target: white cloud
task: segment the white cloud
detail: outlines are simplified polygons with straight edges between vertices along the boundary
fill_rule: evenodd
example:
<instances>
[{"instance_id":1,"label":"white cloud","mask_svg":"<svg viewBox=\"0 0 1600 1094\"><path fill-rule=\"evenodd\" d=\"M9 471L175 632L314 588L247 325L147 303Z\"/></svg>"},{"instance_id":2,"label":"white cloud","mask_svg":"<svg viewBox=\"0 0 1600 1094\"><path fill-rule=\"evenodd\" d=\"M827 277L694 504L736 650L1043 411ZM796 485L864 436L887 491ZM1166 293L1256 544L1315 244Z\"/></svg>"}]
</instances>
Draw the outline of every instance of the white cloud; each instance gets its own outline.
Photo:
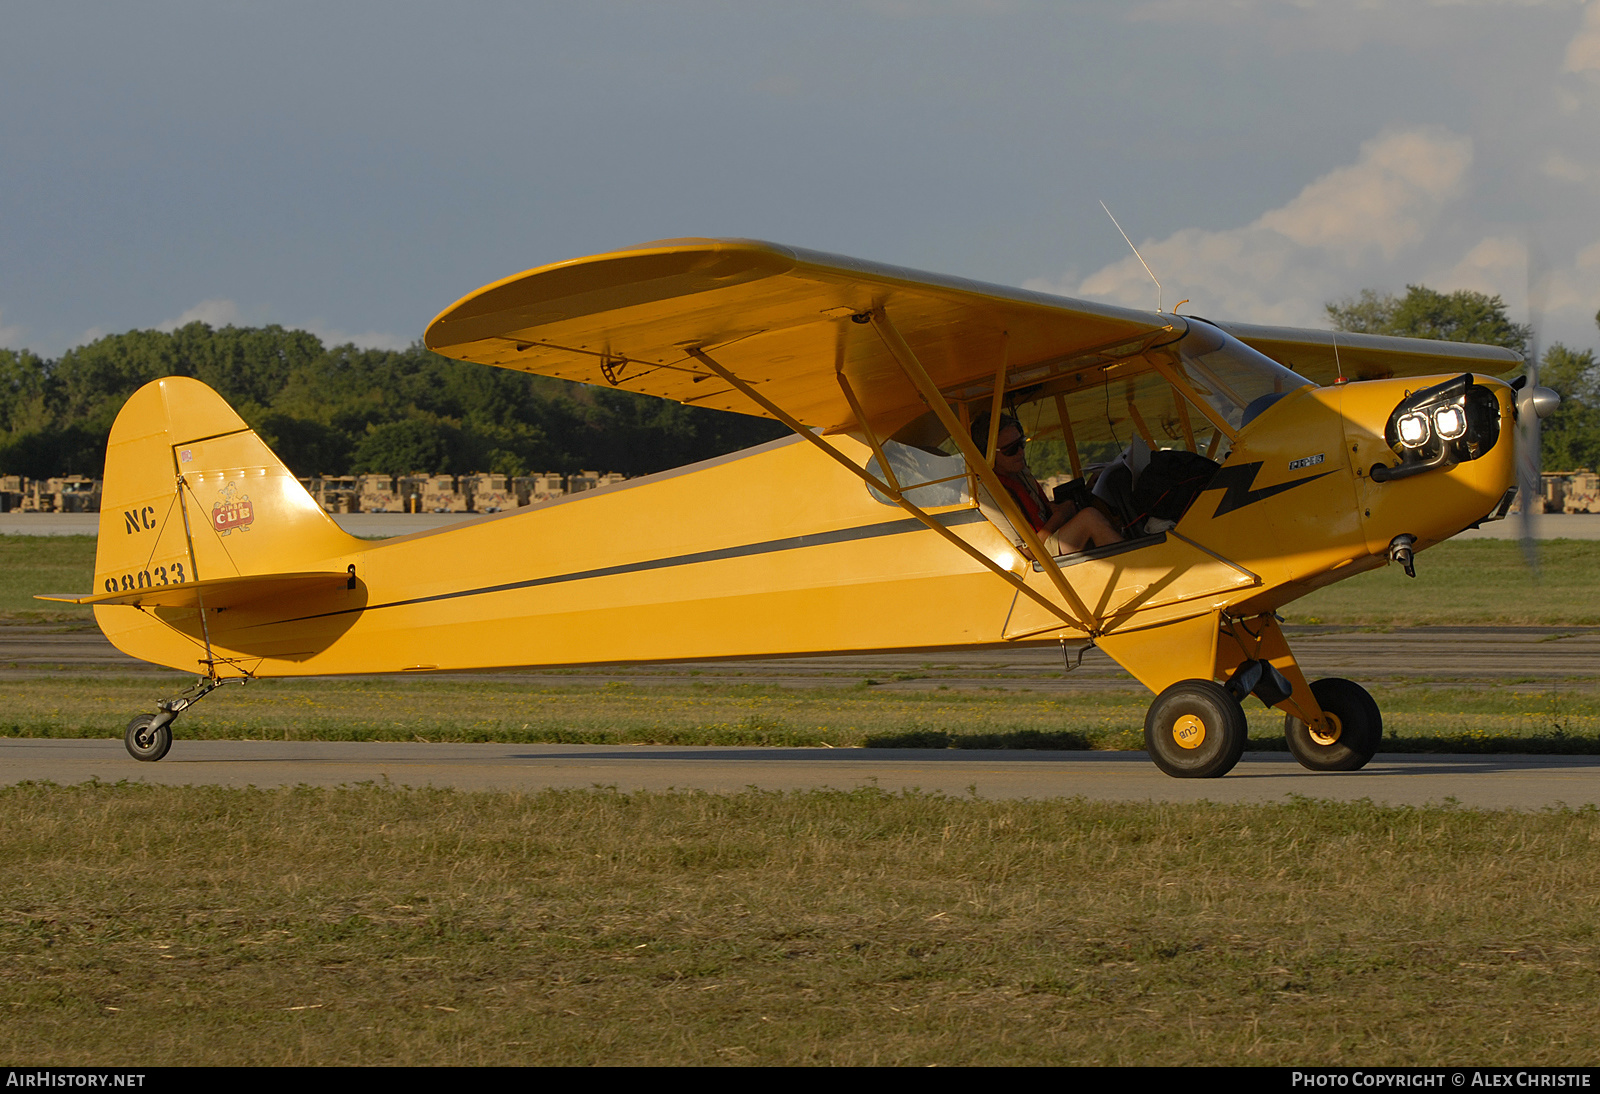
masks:
<instances>
[{"instance_id":1,"label":"white cloud","mask_svg":"<svg viewBox=\"0 0 1600 1094\"><path fill-rule=\"evenodd\" d=\"M240 324L240 309L234 301L223 299L207 299L190 308L175 319L170 319L156 325L155 330L170 332L193 322L201 322L214 327L221 327Z\"/></svg>"},{"instance_id":2,"label":"white cloud","mask_svg":"<svg viewBox=\"0 0 1600 1094\"><path fill-rule=\"evenodd\" d=\"M1577 162L1558 149L1548 154L1540 165L1540 170L1547 176L1560 181L1580 184L1593 181L1600 180L1600 169Z\"/></svg>"},{"instance_id":3,"label":"white cloud","mask_svg":"<svg viewBox=\"0 0 1600 1094\"><path fill-rule=\"evenodd\" d=\"M1600 0L1592 0L1586 6L1583 26L1568 46L1563 67L1568 72L1600 74Z\"/></svg>"},{"instance_id":4,"label":"white cloud","mask_svg":"<svg viewBox=\"0 0 1600 1094\"><path fill-rule=\"evenodd\" d=\"M1165 304L1190 297L1193 310L1220 318L1297 325L1322 325L1325 302L1364 284L1379 283L1396 258L1416 246L1460 190L1471 159L1471 141L1437 128L1389 131L1363 144L1357 163L1337 168L1306 186L1294 199L1241 228L1219 231L1184 229L1160 241L1146 242L1139 249L1163 283ZM1029 286L1146 308L1155 303L1155 290L1140 263L1131 255L1074 284L1059 281L1031 282Z\"/></svg>"},{"instance_id":5,"label":"white cloud","mask_svg":"<svg viewBox=\"0 0 1600 1094\"><path fill-rule=\"evenodd\" d=\"M1162 281L1166 308L1188 297L1186 311L1220 319L1311 327L1326 326L1325 304L1369 287L1391 292L1417 282L1445 292L1465 289L1500 296L1517 319L1528 317L1530 287L1534 289L1544 338L1587 346L1595 341L1594 315L1600 303L1600 239L1589 241L1572 230L1593 223L1558 217L1551 223L1510 227L1486 221L1472 233L1470 140L1439 129L1389 131L1364 144L1356 163L1335 169L1306 185L1295 198L1243 227L1219 231L1189 228L1140 244L1140 251ZM1156 304L1156 291L1142 265L1131 255L1082 278L1035 279L1027 287L1146 308ZM1600 179L1600 173L1553 151L1543 162L1540 174L1566 181ZM1533 263L1531 287L1529 243L1546 236Z\"/></svg>"},{"instance_id":6,"label":"white cloud","mask_svg":"<svg viewBox=\"0 0 1600 1094\"><path fill-rule=\"evenodd\" d=\"M1424 222L1458 189L1472 157L1471 140L1439 130L1413 130L1387 133L1363 145L1358 163L1334 170L1309 185L1286 206L1266 213L1252 226L1275 230L1301 246L1327 248L1353 261L1366 249L1377 247L1388 260L1423 236Z\"/></svg>"},{"instance_id":7,"label":"white cloud","mask_svg":"<svg viewBox=\"0 0 1600 1094\"><path fill-rule=\"evenodd\" d=\"M1509 305L1519 311L1525 310L1526 291L1512 292L1507 290L1520 283L1525 286L1528 278L1528 248L1523 240L1510 236L1498 235L1483 239L1447 269L1440 269L1423 278L1425 284L1448 287L1450 291L1463 289L1493 295L1501 295Z\"/></svg>"},{"instance_id":8,"label":"white cloud","mask_svg":"<svg viewBox=\"0 0 1600 1094\"><path fill-rule=\"evenodd\" d=\"M1594 322L1600 302L1600 238L1577 253L1571 266L1554 270L1544 283L1544 298L1541 303L1545 315L1558 321L1554 331L1555 338L1564 336L1579 344L1591 344L1595 335ZM1576 337L1566 332L1570 329L1584 331L1588 337Z\"/></svg>"},{"instance_id":9,"label":"white cloud","mask_svg":"<svg viewBox=\"0 0 1600 1094\"><path fill-rule=\"evenodd\" d=\"M1529 240L1539 238L1536 224L1509 228L1486 221L1476 233L1470 232L1473 150L1470 138L1439 129L1390 130L1365 143L1355 164L1338 167L1306 185L1293 199L1239 228L1223 230L1183 229L1139 248L1162 282L1166 307L1189 297L1188 312L1241 321L1316 327L1326 326L1325 304L1368 287L1397 292L1406 284L1423 283L1441 291L1469 290L1500 296L1518 320L1529 315ZM1537 299L1545 339L1585 345L1594 343L1594 313L1600 302L1600 243L1572 237L1573 220L1556 220L1567 227L1565 237L1547 230L1555 261L1535 260ZM1156 291L1142 265L1131 255L1080 279L1068 276L1030 282L1029 287L1149 309L1156 303ZM1600 171L1556 149L1545 153L1538 174L1565 183L1600 183Z\"/></svg>"}]
</instances>

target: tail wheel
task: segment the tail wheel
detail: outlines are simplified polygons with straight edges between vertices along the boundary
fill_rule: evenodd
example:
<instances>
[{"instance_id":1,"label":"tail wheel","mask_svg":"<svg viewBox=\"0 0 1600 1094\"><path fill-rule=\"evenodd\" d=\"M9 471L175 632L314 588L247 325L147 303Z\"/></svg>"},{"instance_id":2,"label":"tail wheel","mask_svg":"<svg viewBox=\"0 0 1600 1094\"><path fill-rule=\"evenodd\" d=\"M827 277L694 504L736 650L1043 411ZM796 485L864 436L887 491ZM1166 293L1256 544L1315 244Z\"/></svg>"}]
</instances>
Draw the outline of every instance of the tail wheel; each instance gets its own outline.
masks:
<instances>
[{"instance_id":1,"label":"tail wheel","mask_svg":"<svg viewBox=\"0 0 1600 1094\"><path fill-rule=\"evenodd\" d=\"M172 742L172 732L170 724L154 727L156 715L142 714L130 721L125 734L125 745L130 755L137 760L152 762L160 760L170 749Z\"/></svg>"},{"instance_id":2,"label":"tail wheel","mask_svg":"<svg viewBox=\"0 0 1600 1094\"><path fill-rule=\"evenodd\" d=\"M1223 686L1207 680L1184 680L1163 689L1149 708L1145 724L1145 743L1152 762L1167 775L1179 778L1216 778L1226 774L1238 763L1247 741L1248 727L1242 707Z\"/></svg>"},{"instance_id":3,"label":"tail wheel","mask_svg":"<svg viewBox=\"0 0 1600 1094\"><path fill-rule=\"evenodd\" d=\"M1313 682L1310 686L1312 693L1328 718L1327 726L1311 727L1293 715L1286 716L1285 733L1289 750L1304 767L1317 771L1353 771L1362 768L1373 758L1381 742L1382 720L1378 706L1367 691L1357 683L1342 678L1328 678Z\"/></svg>"}]
</instances>

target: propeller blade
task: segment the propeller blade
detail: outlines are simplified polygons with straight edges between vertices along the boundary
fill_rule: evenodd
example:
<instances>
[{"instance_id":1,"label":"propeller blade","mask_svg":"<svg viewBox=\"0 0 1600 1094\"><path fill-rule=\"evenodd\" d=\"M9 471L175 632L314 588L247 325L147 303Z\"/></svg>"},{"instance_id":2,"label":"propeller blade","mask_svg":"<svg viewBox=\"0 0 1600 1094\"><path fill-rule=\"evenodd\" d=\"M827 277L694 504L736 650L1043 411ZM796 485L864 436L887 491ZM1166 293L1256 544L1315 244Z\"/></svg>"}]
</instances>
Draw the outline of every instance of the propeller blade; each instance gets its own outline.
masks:
<instances>
[{"instance_id":1,"label":"propeller blade","mask_svg":"<svg viewBox=\"0 0 1600 1094\"><path fill-rule=\"evenodd\" d=\"M1518 395L1517 436L1517 477L1521 504L1522 548L1527 563L1537 577L1538 572L1537 541L1537 514L1542 512L1543 502L1540 456L1541 435L1540 419L1532 399L1523 395L1537 390L1537 365L1536 348L1532 345L1527 363L1527 383Z\"/></svg>"},{"instance_id":2,"label":"propeller blade","mask_svg":"<svg viewBox=\"0 0 1600 1094\"><path fill-rule=\"evenodd\" d=\"M1518 394L1517 435L1517 475L1521 508L1521 541L1524 557L1536 580L1539 574L1537 546L1537 516L1544 510L1540 460L1541 444L1540 415L1534 405L1534 393L1538 392L1539 354L1538 336L1542 309L1541 284L1534 270L1539 256L1535 245L1529 240L1525 253L1526 296L1529 330L1529 343L1525 366L1525 382Z\"/></svg>"}]
</instances>

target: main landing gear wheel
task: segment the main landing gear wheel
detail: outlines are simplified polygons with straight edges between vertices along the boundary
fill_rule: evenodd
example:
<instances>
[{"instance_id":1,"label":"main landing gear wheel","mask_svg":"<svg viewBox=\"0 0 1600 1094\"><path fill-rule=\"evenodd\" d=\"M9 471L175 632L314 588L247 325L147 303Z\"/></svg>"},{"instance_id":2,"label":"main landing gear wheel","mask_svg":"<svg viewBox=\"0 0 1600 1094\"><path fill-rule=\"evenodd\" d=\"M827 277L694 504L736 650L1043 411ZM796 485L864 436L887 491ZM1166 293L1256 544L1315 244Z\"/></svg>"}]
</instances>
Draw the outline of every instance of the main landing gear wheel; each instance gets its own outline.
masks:
<instances>
[{"instance_id":1,"label":"main landing gear wheel","mask_svg":"<svg viewBox=\"0 0 1600 1094\"><path fill-rule=\"evenodd\" d=\"M158 761L168 752L172 743L172 732L170 722L158 727L154 725L159 715L142 714L130 721L125 734L125 746L132 757L141 761Z\"/></svg>"},{"instance_id":2,"label":"main landing gear wheel","mask_svg":"<svg viewBox=\"0 0 1600 1094\"><path fill-rule=\"evenodd\" d=\"M1358 684L1342 678L1326 678L1310 684L1311 692L1328 717L1329 725L1312 728L1294 715L1286 715L1285 733L1289 750L1304 767L1316 771L1353 771L1364 767L1374 756L1381 742L1382 722L1379 708L1368 692Z\"/></svg>"},{"instance_id":3,"label":"main landing gear wheel","mask_svg":"<svg viewBox=\"0 0 1600 1094\"><path fill-rule=\"evenodd\" d=\"M1238 763L1247 741L1248 727L1242 707L1224 687L1211 681L1194 679L1177 682L1161 692L1148 710L1145 725L1146 748L1153 763L1166 774L1179 778L1214 778L1223 776Z\"/></svg>"}]
</instances>

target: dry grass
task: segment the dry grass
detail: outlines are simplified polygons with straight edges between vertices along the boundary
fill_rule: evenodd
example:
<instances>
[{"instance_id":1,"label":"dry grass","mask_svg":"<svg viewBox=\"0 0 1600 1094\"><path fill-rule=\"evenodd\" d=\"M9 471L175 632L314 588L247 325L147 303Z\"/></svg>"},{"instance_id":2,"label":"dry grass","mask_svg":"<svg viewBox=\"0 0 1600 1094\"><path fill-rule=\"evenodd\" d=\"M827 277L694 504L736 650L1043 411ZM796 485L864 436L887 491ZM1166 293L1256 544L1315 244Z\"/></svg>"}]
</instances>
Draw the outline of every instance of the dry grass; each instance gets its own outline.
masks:
<instances>
[{"instance_id":1,"label":"dry grass","mask_svg":"<svg viewBox=\"0 0 1600 1094\"><path fill-rule=\"evenodd\" d=\"M263 681L218 691L182 717L177 734L183 739L391 740L629 744L1097 749L1141 749L1148 692L1092 690L1063 697L992 691L888 691L862 686L790 688L775 684L598 685L547 686L503 676L464 680L404 678ZM1385 715L1385 751L1600 752L1600 696L1588 681L1555 688L1493 683L1470 688L1398 683L1372 689ZM97 673L92 687L65 687L58 676L8 679L0 737L59 738L120 737L128 719L189 677L124 677ZM1283 715L1247 700L1253 749L1283 749Z\"/></svg>"},{"instance_id":2,"label":"dry grass","mask_svg":"<svg viewBox=\"0 0 1600 1094\"><path fill-rule=\"evenodd\" d=\"M1600 829L1595 812L1489 813L1301 801L1279 806L992 802L874 792L734 795L551 792L528 796L377 789L250 791L99 785L0 789L4 896L0 1057L19 1064L1195 1064L1557 1064L1588 1061L1600 1013Z\"/></svg>"}]
</instances>

